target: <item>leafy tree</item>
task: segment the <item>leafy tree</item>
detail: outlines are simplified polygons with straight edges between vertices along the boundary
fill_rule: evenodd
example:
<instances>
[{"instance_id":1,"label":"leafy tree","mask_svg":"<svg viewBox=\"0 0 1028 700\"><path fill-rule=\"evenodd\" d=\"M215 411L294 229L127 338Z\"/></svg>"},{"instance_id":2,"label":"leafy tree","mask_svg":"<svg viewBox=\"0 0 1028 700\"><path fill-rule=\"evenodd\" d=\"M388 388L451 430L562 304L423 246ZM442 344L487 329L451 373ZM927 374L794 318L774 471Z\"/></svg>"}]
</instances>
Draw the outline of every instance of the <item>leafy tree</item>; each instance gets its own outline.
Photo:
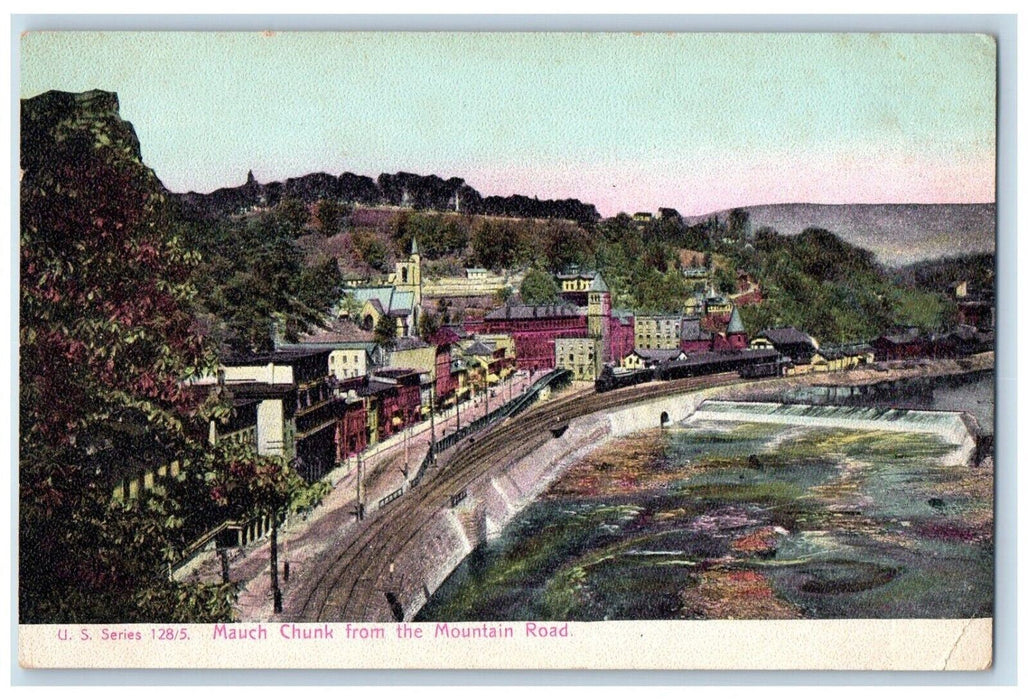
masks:
<instances>
[{"instance_id":1,"label":"leafy tree","mask_svg":"<svg viewBox=\"0 0 1028 700\"><path fill-rule=\"evenodd\" d=\"M50 93L23 103L22 153L19 612L21 622L207 622L231 619L235 587L174 582L168 575L191 541L232 513L242 516L308 496L285 466L205 444L208 420L223 418L230 409L216 394L190 392L183 380L213 373L217 366L216 346L204 334L196 309L198 257L173 233L195 234L198 229L179 225L157 178L141 162L134 132L117 117L114 95L97 92L80 95ZM118 482L175 463L180 464L179 478L166 477L136 496L122 500L112 498ZM247 498L228 502L221 487L232 479L244 486ZM294 270L277 264L261 282L273 287ZM234 271L225 252L210 262L214 269ZM231 250L230 237L211 239L211 250ZM226 233L234 228L200 227L205 232Z\"/></svg>"},{"instance_id":2,"label":"leafy tree","mask_svg":"<svg viewBox=\"0 0 1028 700\"><path fill-rule=\"evenodd\" d=\"M480 266L497 271L511 266L515 259L515 250L520 246L519 237L519 229L504 223L495 223L489 220L483 220L472 234L472 246L474 250L474 256Z\"/></svg>"},{"instance_id":3,"label":"leafy tree","mask_svg":"<svg viewBox=\"0 0 1028 700\"><path fill-rule=\"evenodd\" d=\"M546 251L549 269L554 272L558 272L573 264L582 265L586 264L592 254L592 242L585 230L578 226L564 222L553 222L548 225L546 233L547 240Z\"/></svg>"},{"instance_id":4,"label":"leafy tree","mask_svg":"<svg viewBox=\"0 0 1028 700\"><path fill-rule=\"evenodd\" d=\"M316 227L319 232L326 236L331 236L338 233L344 216L348 214L350 208L342 204L336 200L328 199L320 199L315 207L315 213Z\"/></svg>"},{"instance_id":5,"label":"leafy tree","mask_svg":"<svg viewBox=\"0 0 1028 700\"><path fill-rule=\"evenodd\" d=\"M387 270L389 264L388 255L388 251L384 244L372 233L364 231L356 231L353 235L353 244L364 263L373 268L383 272Z\"/></svg>"},{"instance_id":6,"label":"leafy tree","mask_svg":"<svg viewBox=\"0 0 1028 700\"><path fill-rule=\"evenodd\" d=\"M748 211L738 208L730 210L727 221L727 230L726 235L737 240L744 240L749 237L750 229L750 215Z\"/></svg>"},{"instance_id":7,"label":"leafy tree","mask_svg":"<svg viewBox=\"0 0 1028 700\"><path fill-rule=\"evenodd\" d=\"M494 302L498 305L505 305L514 295L513 289L509 286L503 286L496 291L493 296Z\"/></svg>"},{"instance_id":8,"label":"leafy tree","mask_svg":"<svg viewBox=\"0 0 1028 700\"><path fill-rule=\"evenodd\" d=\"M442 324L441 315L432 311L425 309L419 318L418 325L418 336L426 340L436 333L440 329Z\"/></svg>"},{"instance_id":9,"label":"leafy tree","mask_svg":"<svg viewBox=\"0 0 1028 700\"><path fill-rule=\"evenodd\" d=\"M533 268L525 276L520 287L520 295L523 302L529 305L555 304L559 297L559 291L552 276L547 272Z\"/></svg>"},{"instance_id":10,"label":"leafy tree","mask_svg":"<svg viewBox=\"0 0 1028 700\"><path fill-rule=\"evenodd\" d=\"M275 214L286 227L286 229L291 237L296 238L301 234L308 223L310 218L310 213L306 205L301 200L290 197L285 197L280 201L275 209Z\"/></svg>"},{"instance_id":11,"label":"leafy tree","mask_svg":"<svg viewBox=\"0 0 1028 700\"><path fill-rule=\"evenodd\" d=\"M382 315L374 326L374 341L380 345L387 348L392 347L395 342L397 335L397 327L395 319L387 315Z\"/></svg>"},{"instance_id":12,"label":"leafy tree","mask_svg":"<svg viewBox=\"0 0 1028 700\"><path fill-rule=\"evenodd\" d=\"M170 581L166 569L182 539L182 513L188 502L208 498L202 490L173 496L158 490L129 504L112 504L113 485L131 469L165 463L172 456L191 464L200 449L203 424L222 407L188 392L180 380L212 371L216 364L214 349L199 333L192 304L195 292L189 279L197 257L168 232L174 229L160 182L141 162L134 132L116 116L108 93L49 93L22 104L20 403L20 621L49 622L163 619L204 621L226 618L231 592L219 587L199 587Z\"/></svg>"}]
</instances>

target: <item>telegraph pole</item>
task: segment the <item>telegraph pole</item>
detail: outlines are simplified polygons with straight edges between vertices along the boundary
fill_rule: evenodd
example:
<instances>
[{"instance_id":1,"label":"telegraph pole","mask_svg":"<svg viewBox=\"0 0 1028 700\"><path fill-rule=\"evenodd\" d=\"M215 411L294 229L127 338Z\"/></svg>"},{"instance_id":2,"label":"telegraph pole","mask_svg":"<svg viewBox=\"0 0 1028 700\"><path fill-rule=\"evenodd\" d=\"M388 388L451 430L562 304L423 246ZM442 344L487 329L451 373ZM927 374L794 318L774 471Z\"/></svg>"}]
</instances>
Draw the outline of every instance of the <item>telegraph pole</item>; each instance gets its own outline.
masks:
<instances>
[{"instance_id":1,"label":"telegraph pole","mask_svg":"<svg viewBox=\"0 0 1028 700\"><path fill-rule=\"evenodd\" d=\"M430 434L429 457L434 464L435 457L435 444L436 440L434 414L435 413L434 402L434 383L430 388Z\"/></svg>"},{"instance_id":2,"label":"telegraph pole","mask_svg":"<svg viewBox=\"0 0 1028 700\"><path fill-rule=\"evenodd\" d=\"M279 587L278 574L277 540L278 534L277 519L278 513L276 509L271 515L271 527L270 570L272 591L273 595L273 611L277 614L282 612L282 595Z\"/></svg>"},{"instance_id":3,"label":"telegraph pole","mask_svg":"<svg viewBox=\"0 0 1028 700\"><path fill-rule=\"evenodd\" d=\"M356 490L357 506L356 519L359 521L363 519L363 506L361 498L362 463L361 452L357 452L357 467Z\"/></svg>"}]
</instances>

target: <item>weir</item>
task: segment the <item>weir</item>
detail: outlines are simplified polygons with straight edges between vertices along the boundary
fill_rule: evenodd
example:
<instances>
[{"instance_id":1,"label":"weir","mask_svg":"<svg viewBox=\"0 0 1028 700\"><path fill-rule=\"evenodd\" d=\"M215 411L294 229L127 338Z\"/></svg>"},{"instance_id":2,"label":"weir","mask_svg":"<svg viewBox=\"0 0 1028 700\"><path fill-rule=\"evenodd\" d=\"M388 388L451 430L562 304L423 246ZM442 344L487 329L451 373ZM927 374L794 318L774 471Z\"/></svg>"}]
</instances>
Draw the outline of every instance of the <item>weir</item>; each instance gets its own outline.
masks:
<instances>
[{"instance_id":1,"label":"weir","mask_svg":"<svg viewBox=\"0 0 1028 700\"><path fill-rule=\"evenodd\" d=\"M697 421L722 421L783 424L788 425L841 428L855 430L930 433L956 448L946 461L953 464L966 462L975 453L977 437L971 429L965 415L960 412L916 410L851 406L790 404L783 403L707 400L688 418L687 425Z\"/></svg>"},{"instance_id":2,"label":"weir","mask_svg":"<svg viewBox=\"0 0 1028 700\"><path fill-rule=\"evenodd\" d=\"M950 438L950 442L959 442L966 429L960 413L950 412L852 406L817 405L708 400L701 404L689 420L707 420L761 422L837 427L854 427L862 429L914 432L927 432Z\"/></svg>"}]
</instances>

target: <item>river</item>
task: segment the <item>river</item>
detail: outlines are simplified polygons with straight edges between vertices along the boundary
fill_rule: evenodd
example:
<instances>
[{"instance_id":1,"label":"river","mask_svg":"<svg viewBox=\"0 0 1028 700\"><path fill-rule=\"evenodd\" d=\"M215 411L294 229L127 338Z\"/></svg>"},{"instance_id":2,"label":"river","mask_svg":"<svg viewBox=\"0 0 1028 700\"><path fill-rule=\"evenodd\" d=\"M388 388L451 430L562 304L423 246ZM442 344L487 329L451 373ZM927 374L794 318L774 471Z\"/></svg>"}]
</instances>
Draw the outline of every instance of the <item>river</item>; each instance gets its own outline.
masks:
<instances>
[{"instance_id":1,"label":"river","mask_svg":"<svg viewBox=\"0 0 1028 700\"><path fill-rule=\"evenodd\" d=\"M953 448L934 434L815 426L789 426L703 419L640 433L610 443L572 466L494 540L476 550L452 574L417 616L418 620L520 620L876 618L978 617L991 615L993 590L992 487L991 460L980 466L948 465ZM992 372L850 391L813 388L757 397L762 400L809 405L851 405L929 410L973 411L984 433L992 433Z\"/></svg>"}]
</instances>

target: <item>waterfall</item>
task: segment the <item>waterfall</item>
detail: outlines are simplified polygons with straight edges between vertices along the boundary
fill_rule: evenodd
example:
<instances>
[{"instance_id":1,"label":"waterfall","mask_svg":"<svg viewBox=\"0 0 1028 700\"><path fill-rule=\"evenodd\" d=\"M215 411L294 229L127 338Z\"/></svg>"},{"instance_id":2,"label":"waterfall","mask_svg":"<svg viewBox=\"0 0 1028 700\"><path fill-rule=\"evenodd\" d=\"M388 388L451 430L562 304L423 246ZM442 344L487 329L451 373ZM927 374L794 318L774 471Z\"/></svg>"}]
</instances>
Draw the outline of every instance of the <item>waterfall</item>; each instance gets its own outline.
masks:
<instances>
[{"instance_id":1,"label":"waterfall","mask_svg":"<svg viewBox=\"0 0 1028 700\"><path fill-rule=\"evenodd\" d=\"M924 432L934 434L950 444L961 444L968 436L968 430L961 413L945 411L931 411L873 407L747 402L710 400L702 403L687 422L702 420L770 423L868 430L885 430L903 432Z\"/></svg>"}]
</instances>

